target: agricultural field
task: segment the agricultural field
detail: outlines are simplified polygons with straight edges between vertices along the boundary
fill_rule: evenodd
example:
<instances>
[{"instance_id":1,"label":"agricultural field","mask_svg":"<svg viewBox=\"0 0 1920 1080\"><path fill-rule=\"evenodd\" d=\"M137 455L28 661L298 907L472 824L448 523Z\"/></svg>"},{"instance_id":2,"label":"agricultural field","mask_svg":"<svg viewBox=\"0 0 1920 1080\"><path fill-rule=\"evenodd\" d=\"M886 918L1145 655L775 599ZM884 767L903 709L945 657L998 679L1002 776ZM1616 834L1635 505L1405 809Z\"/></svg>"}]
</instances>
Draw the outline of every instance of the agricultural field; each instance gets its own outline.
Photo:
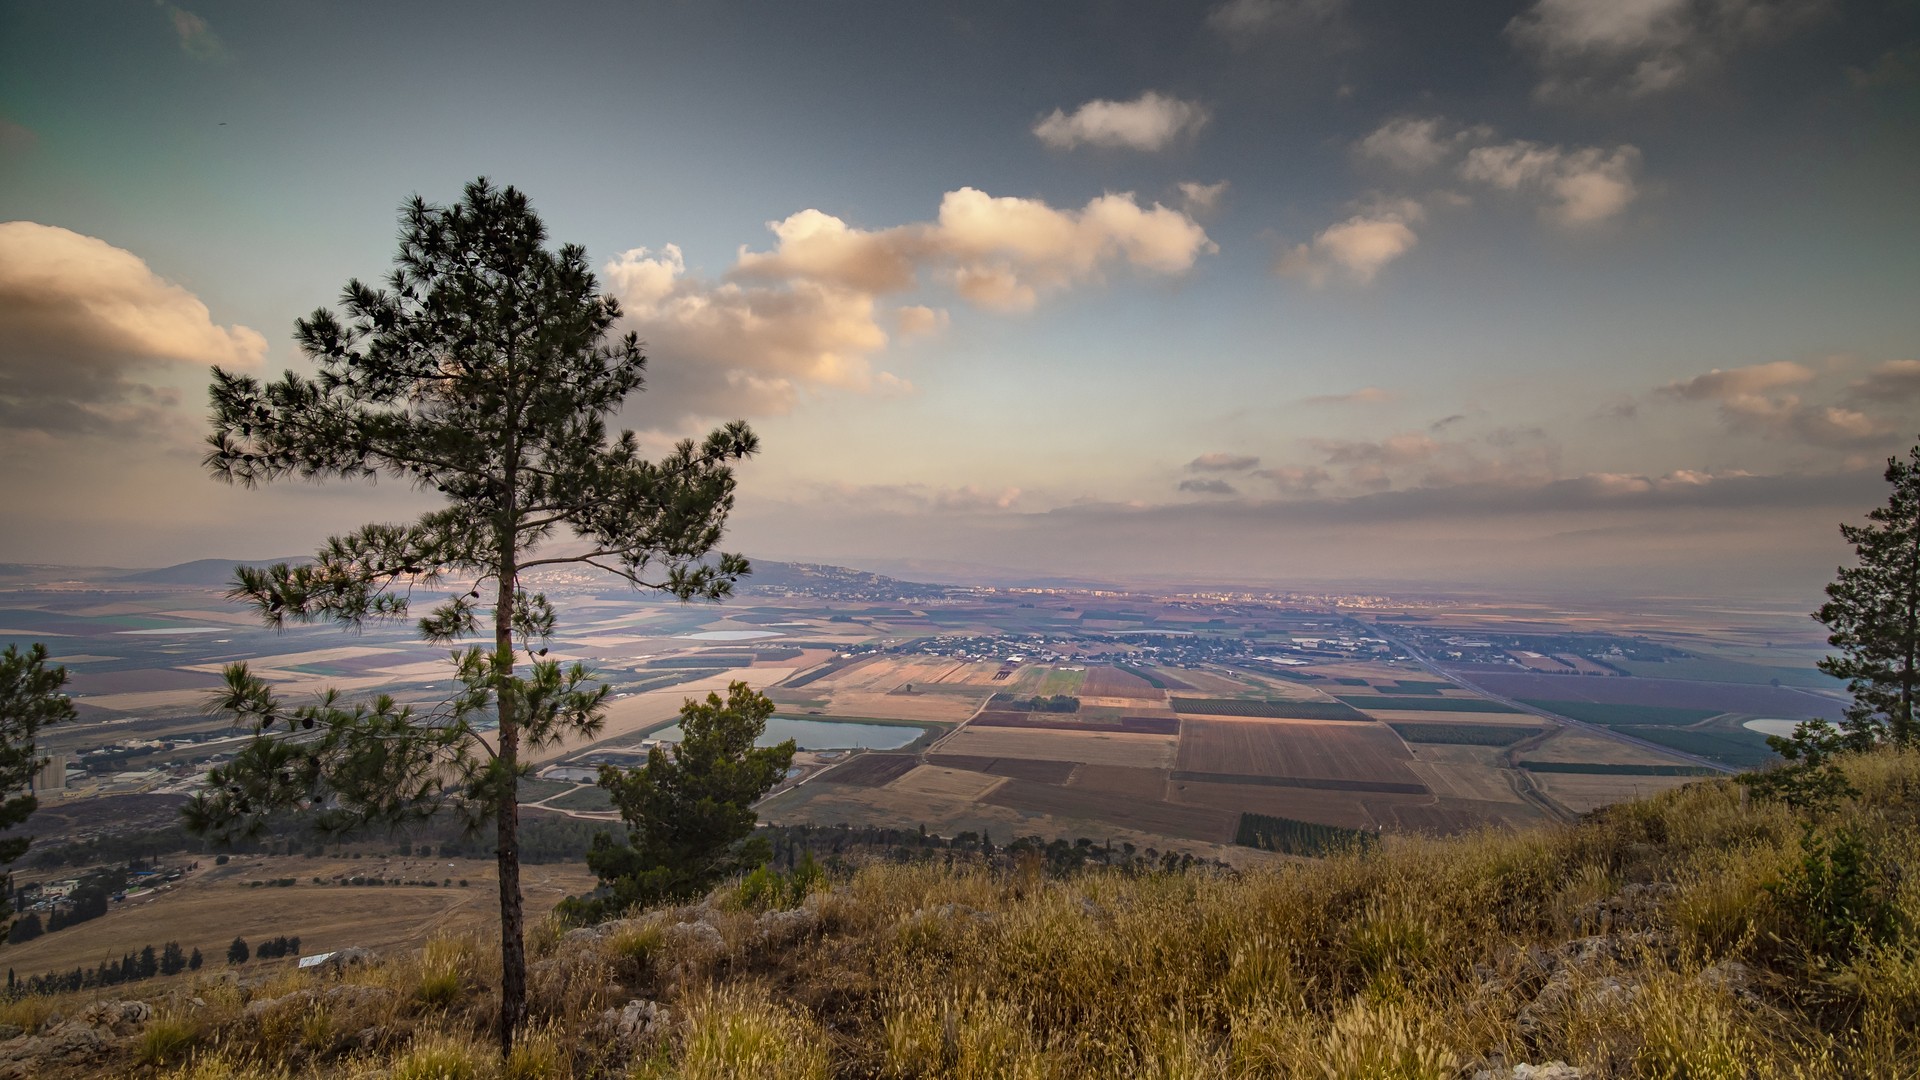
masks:
<instances>
[{"instance_id":1,"label":"agricultural field","mask_svg":"<svg viewBox=\"0 0 1920 1080\"><path fill-rule=\"evenodd\" d=\"M1388 728L1373 723L1246 722L1187 719L1182 721L1176 778L1202 780L1223 775L1262 778L1330 780L1349 790L1395 790L1390 787L1362 787L1357 785L1399 785L1420 793L1419 779L1406 767L1411 755L1400 739Z\"/></svg>"},{"instance_id":2,"label":"agricultural field","mask_svg":"<svg viewBox=\"0 0 1920 1080\"><path fill-rule=\"evenodd\" d=\"M935 753L987 758L1009 757L1155 768L1172 768L1179 736L1106 732L1090 733L966 725L939 741Z\"/></svg>"},{"instance_id":3,"label":"agricultural field","mask_svg":"<svg viewBox=\"0 0 1920 1080\"><path fill-rule=\"evenodd\" d=\"M1696 777L1636 776L1556 773L1532 773L1533 781L1544 794L1574 813L1583 813L1620 801L1648 796L1700 780Z\"/></svg>"},{"instance_id":4,"label":"agricultural field","mask_svg":"<svg viewBox=\"0 0 1920 1080\"><path fill-rule=\"evenodd\" d=\"M213 968L224 967L227 947L236 935L256 943L277 936L299 936L303 954L356 946L381 950L416 947L438 933L487 930L498 925L497 871L493 859L436 859L398 856L356 859L294 856L235 856L223 867L205 855L198 869L173 886L115 904L108 914L75 927L4 947L5 963L21 976L94 965L127 952L176 940L188 953L197 947ZM565 896L590 890L596 882L583 865L528 864L521 868L528 912L543 912ZM315 885L311 879L356 875L437 883L433 885ZM291 886L249 886L247 882L294 879ZM253 962L242 970L251 971L274 962Z\"/></svg>"}]
</instances>

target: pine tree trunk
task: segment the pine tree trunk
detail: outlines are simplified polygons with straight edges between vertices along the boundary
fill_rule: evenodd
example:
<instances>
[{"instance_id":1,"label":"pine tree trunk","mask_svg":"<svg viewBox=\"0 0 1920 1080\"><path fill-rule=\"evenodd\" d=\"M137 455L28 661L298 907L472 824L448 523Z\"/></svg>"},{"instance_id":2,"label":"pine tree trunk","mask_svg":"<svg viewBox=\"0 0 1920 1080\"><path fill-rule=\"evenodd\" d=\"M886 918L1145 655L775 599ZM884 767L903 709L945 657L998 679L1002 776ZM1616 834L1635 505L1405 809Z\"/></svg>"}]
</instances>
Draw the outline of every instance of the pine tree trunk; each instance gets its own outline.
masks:
<instances>
[{"instance_id":1,"label":"pine tree trunk","mask_svg":"<svg viewBox=\"0 0 1920 1080\"><path fill-rule=\"evenodd\" d=\"M499 596L496 608L496 698L499 710L498 761L502 779L497 810L497 859L501 912L501 1005L499 1032L502 1057L510 1054L516 1034L526 1016L526 976L523 932L524 912L519 879L517 781L518 720L516 712L517 696L511 692L513 663L512 614L517 591L517 557L512 526L502 530ZM509 523L514 520L510 494L506 517Z\"/></svg>"}]
</instances>

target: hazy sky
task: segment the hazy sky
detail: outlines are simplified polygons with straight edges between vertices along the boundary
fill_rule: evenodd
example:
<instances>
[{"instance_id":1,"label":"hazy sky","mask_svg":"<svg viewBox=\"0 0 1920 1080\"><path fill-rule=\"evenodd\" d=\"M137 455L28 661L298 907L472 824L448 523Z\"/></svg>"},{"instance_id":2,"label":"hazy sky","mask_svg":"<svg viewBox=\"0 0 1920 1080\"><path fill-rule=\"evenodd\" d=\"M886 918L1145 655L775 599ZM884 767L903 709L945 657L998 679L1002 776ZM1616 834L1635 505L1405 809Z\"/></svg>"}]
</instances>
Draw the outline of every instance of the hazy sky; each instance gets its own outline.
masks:
<instances>
[{"instance_id":1,"label":"hazy sky","mask_svg":"<svg viewBox=\"0 0 1920 1080\"><path fill-rule=\"evenodd\" d=\"M272 373L299 366L292 321L390 265L398 204L413 192L445 202L479 174L527 190L558 240L584 244L651 352L651 387L623 418L658 441L744 415L762 432L765 453L744 468L731 545L757 555L901 566L1312 582L1346 579L1740 593L1813 589L1845 554L1833 525L1881 500L1883 460L1920 434L1920 4L1806 0L1546 0L1467 4L1236 0L1219 3L266 3L4 2L0 33L0 560L137 565L296 553L367 519L400 519L419 505L402 486L288 485L254 493L221 488L198 467L208 364Z\"/></svg>"}]
</instances>

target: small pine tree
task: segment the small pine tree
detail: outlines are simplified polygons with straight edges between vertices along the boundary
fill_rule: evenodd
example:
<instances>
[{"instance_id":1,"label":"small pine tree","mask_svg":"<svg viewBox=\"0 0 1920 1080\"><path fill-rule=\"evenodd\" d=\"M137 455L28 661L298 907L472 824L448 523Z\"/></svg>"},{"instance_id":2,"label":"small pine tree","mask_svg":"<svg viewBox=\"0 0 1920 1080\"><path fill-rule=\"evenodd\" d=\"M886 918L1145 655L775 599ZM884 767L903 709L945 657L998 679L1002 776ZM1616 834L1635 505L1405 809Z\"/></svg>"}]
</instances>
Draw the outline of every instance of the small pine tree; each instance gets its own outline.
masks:
<instances>
[{"instance_id":1,"label":"small pine tree","mask_svg":"<svg viewBox=\"0 0 1920 1080\"><path fill-rule=\"evenodd\" d=\"M185 970L187 963L186 957L181 947L177 941L170 941L165 944L160 956L159 963L160 974L173 975Z\"/></svg>"},{"instance_id":2,"label":"small pine tree","mask_svg":"<svg viewBox=\"0 0 1920 1080\"><path fill-rule=\"evenodd\" d=\"M233 965L244 964L250 957L250 949L244 938L237 936L230 945L227 956L228 964Z\"/></svg>"},{"instance_id":3,"label":"small pine tree","mask_svg":"<svg viewBox=\"0 0 1920 1080\"><path fill-rule=\"evenodd\" d=\"M1841 724L1851 748L1862 749L1884 740L1902 748L1920 744L1920 719L1915 716L1920 692L1920 445L1914 446L1906 462L1889 457L1884 477L1893 489L1886 504L1869 512L1867 525L1841 525L1841 533L1856 552L1857 566L1840 568L1826 591L1829 599L1813 616L1832 630L1828 642L1841 652L1819 662L1819 669L1846 682L1854 700Z\"/></svg>"},{"instance_id":4,"label":"small pine tree","mask_svg":"<svg viewBox=\"0 0 1920 1080\"><path fill-rule=\"evenodd\" d=\"M197 971L202 967L203 961L202 955L199 949L195 947L188 958L187 965L188 970L193 971Z\"/></svg>"}]
</instances>

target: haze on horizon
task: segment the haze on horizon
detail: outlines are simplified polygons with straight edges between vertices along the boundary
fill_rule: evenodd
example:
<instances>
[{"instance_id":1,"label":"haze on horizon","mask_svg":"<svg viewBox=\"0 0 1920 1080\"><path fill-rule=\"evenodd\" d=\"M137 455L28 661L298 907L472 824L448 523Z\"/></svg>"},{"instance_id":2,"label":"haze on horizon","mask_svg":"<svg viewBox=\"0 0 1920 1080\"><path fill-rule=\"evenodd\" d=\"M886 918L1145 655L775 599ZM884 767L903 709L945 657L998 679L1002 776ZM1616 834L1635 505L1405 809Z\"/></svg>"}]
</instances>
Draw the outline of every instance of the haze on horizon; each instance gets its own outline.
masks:
<instances>
[{"instance_id":1,"label":"haze on horizon","mask_svg":"<svg viewBox=\"0 0 1920 1080\"><path fill-rule=\"evenodd\" d=\"M272 373L300 366L292 321L390 265L397 205L411 193L450 202L476 174L528 191L557 242L583 243L651 353L650 387L622 417L656 445L740 415L755 423L765 452L745 467L729 546L755 555L885 568L976 567L1030 574L1315 582L1351 580L1771 596L1813 593L1847 554L1835 528L1883 500L1883 460L1919 438L1920 8L1826 0L1545 0L1447 5L1326 0L1228 0L1153 10L1103 3L745 5L585 2L419 6L0 0L0 501L0 561L139 566L309 551L328 533L416 512L419 496L390 484L222 488L200 469L208 364Z\"/></svg>"}]
</instances>

